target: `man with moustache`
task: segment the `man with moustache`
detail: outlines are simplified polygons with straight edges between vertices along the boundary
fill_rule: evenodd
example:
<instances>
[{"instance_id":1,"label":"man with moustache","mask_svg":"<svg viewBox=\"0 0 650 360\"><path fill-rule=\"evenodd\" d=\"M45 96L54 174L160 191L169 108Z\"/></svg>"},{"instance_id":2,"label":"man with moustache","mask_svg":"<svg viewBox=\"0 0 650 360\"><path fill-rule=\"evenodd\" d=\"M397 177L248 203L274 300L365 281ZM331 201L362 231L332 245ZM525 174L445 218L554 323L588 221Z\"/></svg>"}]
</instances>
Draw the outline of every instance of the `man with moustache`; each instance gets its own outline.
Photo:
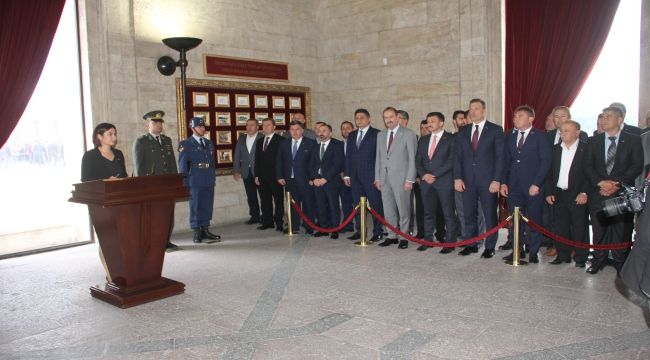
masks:
<instances>
[{"instance_id":1,"label":"man with moustache","mask_svg":"<svg viewBox=\"0 0 650 360\"><path fill-rule=\"evenodd\" d=\"M285 140L280 136L275 134L275 123L273 119L269 118L265 118L262 122L262 129L263 137L257 140L256 146L255 165L254 171L255 177L255 182L259 187L261 202L261 225L256 229L263 230L275 227L276 231L283 231L284 201L284 196L282 187L277 181L276 164L280 143Z\"/></svg>"},{"instance_id":2,"label":"man with moustache","mask_svg":"<svg viewBox=\"0 0 650 360\"><path fill-rule=\"evenodd\" d=\"M608 217L602 212L602 202L617 196L623 184L633 185L636 178L641 172L643 168L643 152L640 137L623 131L623 112L617 107L610 107L603 109L602 125L604 132L593 137L588 144L585 165L585 172L589 185L588 198L588 204L592 226L594 244L612 244L631 241L634 224L634 213L629 213ZM587 273L596 274L607 265L608 251L602 250L596 250ZM612 264L619 273L629 253L629 249L623 250L611 250Z\"/></svg>"},{"instance_id":3,"label":"man with moustache","mask_svg":"<svg viewBox=\"0 0 650 360\"><path fill-rule=\"evenodd\" d=\"M447 228L446 237L443 242L451 243L456 241L457 232L455 215L453 177L454 136L444 130L444 115L439 112L431 112L426 115L430 133L419 140L416 156L416 165L417 173L421 180L420 184L424 211L424 239L429 241L433 240L437 214L436 208L441 207ZM443 247L439 253L446 254L453 251L453 247ZM427 250L429 246L421 245L417 250L422 251Z\"/></svg>"},{"instance_id":4,"label":"man with moustache","mask_svg":"<svg viewBox=\"0 0 650 360\"><path fill-rule=\"evenodd\" d=\"M461 128L455 137L454 175L455 179L454 184L455 190L462 193L463 207L465 215L465 233L467 237L478 236L478 214L476 204L480 201L485 219L486 227L490 229L497 225L497 195L503 170L504 142L504 135L501 127L486 120L485 115L485 102L480 99L471 99L469 106L469 118L472 124ZM491 258L494 254L494 250L497 240L497 234L493 234L486 239L484 252L481 256L485 258ZM463 256L478 252L478 245L470 245L458 253Z\"/></svg>"},{"instance_id":5,"label":"man with moustache","mask_svg":"<svg viewBox=\"0 0 650 360\"><path fill-rule=\"evenodd\" d=\"M345 159L342 141L331 138L332 129L329 124L324 123L318 129L320 142L312 152L309 166L310 170L310 175L316 200L319 225L326 228L332 228L340 225L340 216L339 193L342 181L340 174L343 168ZM330 239L338 239L338 233L333 231L330 235ZM315 237L326 236L328 233L318 232L314 234Z\"/></svg>"},{"instance_id":6,"label":"man with moustache","mask_svg":"<svg viewBox=\"0 0 650 360\"><path fill-rule=\"evenodd\" d=\"M341 206L344 218L348 216L353 210L352 195L351 188L342 181L341 180L340 197ZM354 130L354 125L349 121L343 121L340 126L341 136L343 139L344 159L345 161L345 153L347 145L348 138L350 133ZM342 229L341 233L350 232L354 232L354 220L347 225L347 226ZM341 178L343 176L343 172L344 166L343 166L341 174Z\"/></svg>"},{"instance_id":7,"label":"man with moustache","mask_svg":"<svg viewBox=\"0 0 650 360\"><path fill-rule=\"evenodd\" d=\"M514 207L521 207L522 214L539 224L542 222L543 200L544 202L543 188L548 171L550 167L552 152L552 146L545 137L544 133L532 127L535 114L533 109L527 105L521 105L514 110L513 123L516 131L509 133L505 141L504 162L504 170L500 187L500 194L508 199L508 205L512 214ZM538 253L541 243L541 234L536 231L532 231L528 245L529 251L529 261L534 264L539 262ZM520 249L513 249L513 251L520 251L522 259L524 257L523 244L519 244ZM512 254L503 258L508 261L514 260ZM523 229L520 229L521 233L523 239Z\"/></svg>"},{"instance_id":8,"label":"man with moustache","mask_svg":"<svg viewBox=\"0 0 650 360\"><path fill-rule=\"evenodd\" d=\"M366 109L360 108L355 111L355 122L357 126L357 130L351 132L349 136L345 152L346 154L344 176L344 181L346 186L351 187L353 203L359 203L360 197L365 196L368 200L370 204L379 214L383 216L383 210L381 192L374 186L377 137L379 130L370 126L370 114ZM378 221L373 221L373 236L368 240L371 242L377 242L383 239L383 232L381 223ZM355 221L356 232L347 239L354 240L358 240L361 238L360 231L360 217L358 214Z\"/></svg>"},{"instance_id":9,"label":"man with moustache","mask_svg":"<svg viewBox=\"0 0 650 360\"><path fill-rule=\"evenodd\" d=\"M259 126L257 120L253 119L248 119L246 123L246 133L240 135L236 145L233 164L233 176L236 181L243 179L245 189L249 208L249 218L245 223L249 225L259 223L260 221L260 209L258 197L258 187L255 183L255 158L257 141L264 136L259 133Z\"/></svg>"},{"instance_id":10,"label":"man with moustache","mask_svg":"<svg viewBox=\"0 0 650 360\"><path fill-rule=\"evenodd\" d=\"M388 106L383 112L383 117L386 128L377 135L375 171L375 186L381 193L384 216L388 222L397 226L401 232L407 233L410 215L410 196L415 180L415 155L417 144L416 134L411 130L400 126L396 109ZM408 241L389 229L387 239L378 245L384 247L399 243L399 249L408 249Z\"/></svg>"}]
</instances>

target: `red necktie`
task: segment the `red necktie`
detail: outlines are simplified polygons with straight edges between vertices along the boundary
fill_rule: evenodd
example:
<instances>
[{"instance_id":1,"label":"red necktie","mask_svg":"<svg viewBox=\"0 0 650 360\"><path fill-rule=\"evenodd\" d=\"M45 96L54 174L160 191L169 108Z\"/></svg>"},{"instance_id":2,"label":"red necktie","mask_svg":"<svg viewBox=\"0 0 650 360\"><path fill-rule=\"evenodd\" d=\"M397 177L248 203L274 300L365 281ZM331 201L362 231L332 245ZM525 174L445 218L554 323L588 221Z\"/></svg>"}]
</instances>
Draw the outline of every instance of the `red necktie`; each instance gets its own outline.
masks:
<instances>
[{"instance_id":1,"label":"red necktie","mask_svg":"<svg viewBox=\"0 0 650 360\"><path fill-rule=\"evenodd\" d=\"M475 125L475 130L472 136L471 143L472 141L472 147L475 152L477 150L479 134L479 125Z\"/></svg>"},{"instance_id":2,"label":"red necktie","mask_svg":"<svg viewBox=\"0 0 650 360\"><path fill-rule=\"evenodd\" d=\"M433 135L433 138L430 145L428 153L429 159L431 160L435 151L437 144L437 135Z\"/></svg>"},{"instance_id":3,"label":"red necktie","mask_svg":"<svg viewBox=\"0 0 650 360\"><path fill-rule=\"evenodd\" d=\"M387 152L390 152L390 149L393 142L393 131L391 131L389 137L387 149Z\"/></svg>"}]
</instances>

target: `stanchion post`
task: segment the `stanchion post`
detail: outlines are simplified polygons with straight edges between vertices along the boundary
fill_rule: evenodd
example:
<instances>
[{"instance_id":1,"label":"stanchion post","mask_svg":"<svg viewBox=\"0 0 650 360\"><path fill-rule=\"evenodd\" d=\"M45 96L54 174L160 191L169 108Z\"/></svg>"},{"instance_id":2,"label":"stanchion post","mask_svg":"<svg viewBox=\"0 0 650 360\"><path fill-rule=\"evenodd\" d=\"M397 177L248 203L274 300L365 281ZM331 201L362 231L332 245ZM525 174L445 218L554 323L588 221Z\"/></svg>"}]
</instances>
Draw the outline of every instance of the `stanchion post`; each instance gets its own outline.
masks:
<instances>
[{"instance_id":1,"label":"stanchion post","mask_svg":"<svg viewBox=\"0 0 650 360\"><path fill-rule=\"evenodd\" d=\"M367 202L367 198L365 197L360 197L359 207L360 215L360 243L357 245L364 247L368 245L366 241L366 218Z\"/></svg>"},{"instance_id":2,"label":"stanchion post","mask_svg":"<svg viewBox=\"0 0 650 360\"><path fill-rule=\"evenodd\" d=\"M528 262L520 260L520 252L519 248L520 236L520 220L521 218L520 207L514 207L513 220L513 232L514 230L513 239L513 248L512 261L506 261L506 263L513 266L526 265Z\"/></svg>"},{"instance_id":3,"label":"stanchion post","mask_svg":"<svg viewBox=\"0 0 650 360\"><path fill-rule=\"evenodd\" d=\"M286 206L287 210L286 212L287 216L288 232L288 236L293 236L292 229L291 206L291 195L289 191L287 191L286 194Z\"/></svg>"}]
</instances>

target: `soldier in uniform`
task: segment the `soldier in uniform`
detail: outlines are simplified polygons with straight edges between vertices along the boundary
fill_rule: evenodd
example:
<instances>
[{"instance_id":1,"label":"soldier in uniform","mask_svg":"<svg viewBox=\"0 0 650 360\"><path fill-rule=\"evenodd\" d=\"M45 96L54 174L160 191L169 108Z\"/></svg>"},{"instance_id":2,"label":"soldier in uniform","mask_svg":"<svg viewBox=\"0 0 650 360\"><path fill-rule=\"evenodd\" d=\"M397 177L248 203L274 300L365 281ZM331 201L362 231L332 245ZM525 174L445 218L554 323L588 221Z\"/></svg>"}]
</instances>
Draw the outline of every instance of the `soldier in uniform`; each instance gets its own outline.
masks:
<instances>
[{"instance_id":1,"label":"soldier in uniform","mask_svg":"<svg viewBox=\"0 0 650 360\"><path fill-rule=\"evenodd\" d=\"M213 213L214 191L216 176L215 172L214 145L210 140L203 137L206 132L204 118L200 117L194 117L189 121L193 134L179 144L179 168L181 173L185 174L185 184L190 192L190 225L194 231L193 242L200 243L206 239L220 241L221 237L210 232L208 228Z\"/></svg>"},{"instance_id":2,"label":"soldier in uniform","mask_svg":"<svg viewBox=\"0 0 650 360\"><path fill-rule=\"evenodd\" d=\"M178 172L171 138L163 134L164 112L160 110L155 110L147 113L143 117L147 122L148 133L140 137L134 142L133 149L134 168L135 176L144 176L168 174L174 174ZM175 250L179 248L168 239L167 248L171 250ZM169 234L171 235L173 224L172 220Z\"/></svg>"}]
</instances>

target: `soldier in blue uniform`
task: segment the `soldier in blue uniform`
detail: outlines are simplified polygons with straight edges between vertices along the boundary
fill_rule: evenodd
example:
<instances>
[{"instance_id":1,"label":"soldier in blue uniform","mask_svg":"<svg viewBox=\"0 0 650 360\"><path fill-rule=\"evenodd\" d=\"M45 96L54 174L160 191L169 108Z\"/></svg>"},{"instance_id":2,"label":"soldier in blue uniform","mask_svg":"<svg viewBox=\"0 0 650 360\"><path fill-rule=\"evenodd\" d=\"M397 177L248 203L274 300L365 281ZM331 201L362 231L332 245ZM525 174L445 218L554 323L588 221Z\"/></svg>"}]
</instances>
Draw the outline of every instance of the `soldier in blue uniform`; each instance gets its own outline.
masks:
<instances>
[{"instance_id":1,"label":"soldier in blue uniform","mask_svg":"<svg viewBox=\"0 0 650 360\"><path fill-rule=\"evenodd\" d=\"M193 134L179 144L179 171L185 175L185 184L190 192L190 225L194 231L193 242L200 243L206 239L220 241L220 236L210 232L208 228L213 213L214 191L216 176L215 172L214 145L210 140L203 137L206 132L204 117L194 117L189 121Z\"/></svg>"}]
</instances>

